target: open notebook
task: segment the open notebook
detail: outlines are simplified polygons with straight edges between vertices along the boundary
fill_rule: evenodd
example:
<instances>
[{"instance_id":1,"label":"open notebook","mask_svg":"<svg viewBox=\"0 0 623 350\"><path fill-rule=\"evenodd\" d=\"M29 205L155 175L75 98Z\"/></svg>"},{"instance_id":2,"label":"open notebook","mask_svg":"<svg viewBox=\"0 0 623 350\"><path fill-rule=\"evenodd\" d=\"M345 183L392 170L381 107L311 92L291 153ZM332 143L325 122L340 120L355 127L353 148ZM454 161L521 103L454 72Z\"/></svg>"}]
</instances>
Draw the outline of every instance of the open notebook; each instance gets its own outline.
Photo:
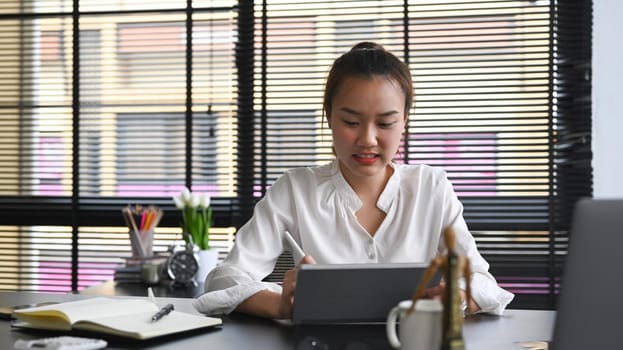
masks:
<instances>
[{"instance_id":1,"label":"open notebook","mask_svg":"<svg viewBox=\"0 0 623 350\"><path fill-rule=\"evenodd\" d=\"M563 276L561 282L561 290L557 311L552 342L550 350L621 349L620 327L623 316L623 274L620 267L623 261L623 229L621 229L621 220L623 216L623 199L607 200L584 199L577 202L569 237L569 247Z\"/></svg>"},{"instance_id":2,"label":"open notebook","mask_svg":"<svg viewBox=\"0 0 623 350\"><path fill-rule=\"evenodd\" d=\"M19 310L15 311L13 315L19 321L11 325L17 327L69 331L73 329L113 335L123 337L137 339L146 339L198 329L217 326L222 324L221 319L173 311L161 319L155 322L151 321L152 316L159 311L159 307L150 301L142 299L133 299L97 297L88 299Z\"/></svg>"}]
</instances>

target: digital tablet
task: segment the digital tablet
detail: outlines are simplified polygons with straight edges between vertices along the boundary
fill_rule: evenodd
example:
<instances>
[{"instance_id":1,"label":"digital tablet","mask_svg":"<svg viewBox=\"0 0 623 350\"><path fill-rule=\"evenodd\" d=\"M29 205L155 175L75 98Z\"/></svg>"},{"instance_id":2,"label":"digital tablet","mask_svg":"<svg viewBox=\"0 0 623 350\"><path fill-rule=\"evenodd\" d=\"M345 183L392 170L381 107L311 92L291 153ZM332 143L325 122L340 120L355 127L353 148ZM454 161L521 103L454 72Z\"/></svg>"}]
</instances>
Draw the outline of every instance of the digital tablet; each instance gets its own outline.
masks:
<instances>
[{"instance_id":1,"label":"digital tablet","mask_svg":"<svg viewBox=\"0 0 623 350\"><path fill-rule=\"evenodd\" d=\"M390 264L303 264L299 268L295 290L292 322L296 324L383 323L392 307L402 300L411 298L429 264L403 263L392 263ZM429 287L439 283L440 275L439 271L429 284Z\"/></svg>"}]
</instances>

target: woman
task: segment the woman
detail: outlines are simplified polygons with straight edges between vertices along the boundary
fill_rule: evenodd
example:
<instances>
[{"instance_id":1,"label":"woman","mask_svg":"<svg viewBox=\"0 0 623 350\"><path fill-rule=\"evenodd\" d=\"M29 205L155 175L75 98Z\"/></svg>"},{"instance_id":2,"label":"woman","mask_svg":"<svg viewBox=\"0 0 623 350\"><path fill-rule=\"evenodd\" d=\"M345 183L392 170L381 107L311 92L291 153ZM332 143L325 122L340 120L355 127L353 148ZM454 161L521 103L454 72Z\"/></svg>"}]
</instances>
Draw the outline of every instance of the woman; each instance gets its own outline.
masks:
<instances>
[{"instance_id":1,"label":"woman","mask_svg":"<svg viewBox=\"0 0 623 350\"><path fill-rule=\"evenodd\" d=\"M255 208L253 217L237 232L235 245L224 262L212 271L206 279L206 293L195 301L195 307L208 315L236 311L272 318L291 318L296 272L293 268L284 275L283 288L276 284L261 282L272 270L285 245L284 231L289 231L307 254L299 263L354 263L427 262L445 250L442 234L445 228L452 227L456 233L457 251L471 260L472 274L471 278L472 300L466 301L470 312L485 312L501 314L514 295L498 287L488 270L488 265L478 252L473 238L462 216L463 208L443 170L423 165L402 165L391 162L398 151L413 99L413 88L410 71L405 64L381 46L363 41L334 62L326 82L323 109L332 135L335 160L323 166L290 170L278 179ZM429 296L439 296L444 286L429 289Z\"/></svg>"}]
</instances>

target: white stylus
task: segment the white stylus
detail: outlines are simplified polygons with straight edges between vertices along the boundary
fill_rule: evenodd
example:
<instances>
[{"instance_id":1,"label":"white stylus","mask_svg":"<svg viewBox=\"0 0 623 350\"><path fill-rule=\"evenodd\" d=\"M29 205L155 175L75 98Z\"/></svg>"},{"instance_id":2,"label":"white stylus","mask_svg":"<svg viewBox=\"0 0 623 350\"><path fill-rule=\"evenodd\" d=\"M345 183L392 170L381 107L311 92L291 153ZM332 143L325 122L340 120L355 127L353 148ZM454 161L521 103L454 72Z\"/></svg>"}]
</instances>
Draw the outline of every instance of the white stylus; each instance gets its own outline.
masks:
<instances>
[{"instance_id":1,"label":"white stylus","mask_svg":"<svg viewBox=\"0 0 623 350\"><path fill-rule=\"evenodd\" d=\"M296 265L297 264L301 261L306 254L305 253L294 239L289 231L285 231L285 236L291 248Z\"/></svg>"}]
</instances>

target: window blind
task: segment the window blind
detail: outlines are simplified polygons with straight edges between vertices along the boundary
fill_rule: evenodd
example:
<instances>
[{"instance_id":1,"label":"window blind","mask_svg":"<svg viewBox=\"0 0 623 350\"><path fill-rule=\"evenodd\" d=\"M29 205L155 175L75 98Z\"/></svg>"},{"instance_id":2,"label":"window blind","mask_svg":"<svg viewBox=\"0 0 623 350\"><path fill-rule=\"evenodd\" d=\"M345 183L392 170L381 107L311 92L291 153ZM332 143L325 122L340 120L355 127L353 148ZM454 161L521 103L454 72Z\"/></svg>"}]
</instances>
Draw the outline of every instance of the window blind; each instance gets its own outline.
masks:
<instances>
[{"instance_id":1,"label":"window blind","mask_svg":"<svg viewBox=\"0 0 623 350\"><path fill-rule=\"evenodd\" d=\"M324 78L332 61L360 41L376 41L408 63L412 71L415 87L415 102L401 150L395 161L403 163L423 163L444 168L465 208L464 215L481 251L501 285L517 294L512 307L554 308L571 211L578 197L591 196L590 135L590 57L591 2L506 1L310 1L294 4L284 1L264 1L255 5L255 26L261 34L256 40L255 121L254 187L258 197L286 168L321 164L332 158L330 133L322 117L322 99Z\"/></svg>"},{"instance_id":2,"label":"window blind","mask_svg":"<svg viewBox=\"0 0 623 350\"><path fill-rule=\"evenodd\" d=\"M236 189L232 174L236 174L236 74L234 60L237 31L235 1L154 1L134 0L111 2L94 1L10 0L0 5L0 81L0 116L1 130L0 199L4 213L0 230L2 239L0 289L59 291L77 290L111 278L114 268L131 255L128 234L120 210L127 205L157 205L166 211L163 220L155 234L156 252L165 252L169 246L181 240L179 224L181 217L171 198L185 186L213 197L215 227L211 230L212 246L221 250L221 258L230 248L235 230L231 217Z\"/></svg>"},{"instance_id":3,"label":"window blind","mask_svg":"<svg viewBox=\"0 0 623 350\"><path fill-rule=\"evenodd\" d=\"M231 247L235 231L251 214L254 204L286 168L318 165L332 159L330 134L321 114L323 83L332 61L359 41L373 39L410 64L415 84L415 103L397 162L429 164L445 168L465 209L465 216L480 249L501 285L517 294L512 307L554 308L573 206L578 198L592 195L590 90L592 1L326 1L159 1L125 0L109 4L100 1L8 0L0 5L0 223L0 289L60 291L77 290L111 277L113 267L131 253L120 209L129 204L156 204L166 212L156 236L156 249L162 251L179 237L179 215L170 198L184 186L212 194L215 218L213 239L223 257ZM271 279L276 279L292 263L287 254Z\"/></svg>"}]
</instances>

